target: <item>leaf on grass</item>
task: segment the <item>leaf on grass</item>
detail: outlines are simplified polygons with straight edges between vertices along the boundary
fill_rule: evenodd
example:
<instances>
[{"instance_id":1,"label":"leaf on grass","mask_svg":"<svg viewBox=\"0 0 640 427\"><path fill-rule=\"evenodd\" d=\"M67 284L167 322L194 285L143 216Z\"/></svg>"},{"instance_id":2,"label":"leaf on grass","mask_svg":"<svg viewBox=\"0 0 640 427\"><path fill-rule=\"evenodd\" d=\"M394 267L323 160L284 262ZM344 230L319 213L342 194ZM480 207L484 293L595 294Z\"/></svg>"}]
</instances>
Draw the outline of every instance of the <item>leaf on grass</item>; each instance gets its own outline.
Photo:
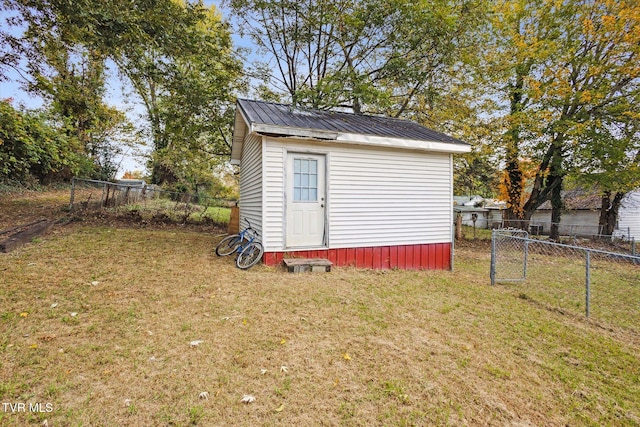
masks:
<instances>
[{"instance_id":1,"label":"leaf on grass","mask_svg":"<svg viewBox=\"0 0 640 427\"><path fill-rule=\"evenodd\" d=\"M97 281L93 281L92 280L91 285L96 286L101 282Z\"/></svg>"},{"instance_id":2,"label":"leaf on grass","mask_svg":"<svg viewBox=\"0 0 640 427\"><path fill-rule=\"evenodd\" d=\"M27 312L21 312L20 314L20 318L21 317L25 318L28 317L29 313Z\"/></svg>"},{"instance_id":3,"label":"leaf on grass","mask_svg":"<svg viewBox=\"0 0 640 427\"><path fill-rule=\"evenodd\" d=\"M76 317L78 313L77 312L73 312L69 314L71 315L69 316L73 317Z\"/></svg>"},{"instance_id":4,"label":"leaf on grass","mask_svg":"<svg viewBox=\"0 0 640 427\"><path fill-rule=\"evenodd\" d=\"M194 347L200 346L199 345L205 341L202 340L195 340L190 342L190 346L193 348Z\"/></svg>"},{"instance_id":5,"label":"leaf on grass","mask_svg":"<svg viewBox=\"0 0 640 427\"><path fill-rule=\"evenodd\" d=\"M265 368L261 369L261 371L260 371L262 375L266 374L268 372L267 369L263 369Z\"/></svg>"},{"instance_id":6,"label":"leaf on grass","mask_svg":"<svg viewBox=\"0 0 640 427\"><path fill-rule=\"evenodd\" d=\"M282 412L284 409L284 404L281 404L277 409L276 407L275 412Z\"/></svg>"},{"instance_id":7,"label":"leaf on grass","mask_svg":"<svg viewBox=\"0 0 640 427\"><path fill-rule=\"evenodd\" d=\"M241 402L247 404L255 402L256 398L254 396L250 395L243 395Z\"/></svg>"},{"instance_id":8,"label":"leaf on grass","mask_svg":"<svg viewBox=\"0 0 640 427\"><path fill-rule=\"evenodd\" d=\"M283 337L283 339L281 339L280 344L282 345L286 343L286 341Z\"/></svg>"},{"instance_id":9,"label":"leaf on grass","mask_svg":"<svg viewBox=\"0 0 640 427\"><path fill-rule=\"evenodd\" d=\"M34 344L30 345L30 348L33 349L37 349L38 345L37 347L37 344Z\"/></svg>"},{"instance_id":10,"label":"leaf on grass","mask_svg":"<svg viewBox=\"0 0 640 427\"><path fill-rule=\"evenodd\" d=\"M351 360L351 358L349 354L348 353L344 353L343 358L346 360Z\"/></svg>"},{"instance_id":11,"label":"leaf on grass","mask_svg":"<svg viewBox=\"0 0 640 427\"><path fill-rule=\"evenodd\" d=\"M58 305L58 303L54 303L50 305L52 306L51 307L52 309L57 307Z\"/></svg>"}]
</instances>

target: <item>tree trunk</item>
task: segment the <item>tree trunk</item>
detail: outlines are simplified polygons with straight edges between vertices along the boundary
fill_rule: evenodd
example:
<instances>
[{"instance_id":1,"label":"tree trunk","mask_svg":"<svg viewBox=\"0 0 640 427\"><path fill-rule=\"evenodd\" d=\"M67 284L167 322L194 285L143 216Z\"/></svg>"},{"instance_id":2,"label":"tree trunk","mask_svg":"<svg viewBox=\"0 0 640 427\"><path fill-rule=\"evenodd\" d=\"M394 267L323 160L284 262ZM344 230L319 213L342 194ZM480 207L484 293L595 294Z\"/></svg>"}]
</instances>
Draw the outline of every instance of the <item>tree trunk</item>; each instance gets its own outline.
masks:
<instances>
[{"instance_id":1,"label":"tree trunk","mask_svg":"<svg viewBox=\"0 0 640 427\"><path fill-rule=\"evenodd\" d=\"M555 240L559 240L560 236L559 226L560 224L563 205L561 194L562 185L557 185L552 189L551 199L550 199L552 208L551 217L550 239Z\"/></svg>"},{"instance_id":2,"label":"tree trunk","mask_svg":"<svg viewBox=\"0 0 640 427\"><path fill-rule=\"evenodd\" d=\"M524 222L522 201L524 188L524 177L521 167L519 158L521 137L520 132L520 126L516 123L512 123L505 136L506 140L506 157L505 174L503 177L503 183L506 187L507 205L506 219L505 226L523 229L527 228L528 224ZM526 64L519 64L515 70L515 82L510 89L510 115L514 116L522 112L524 99L524 81L530 70L530 65Z\"/></svg>"},{"instance_id":3,"label":"tree trunk","mask_svg":"<svg viewBox=\"0 0 640 427\"><path fill-rule=\"evenodd\" d=\"M613 199L611 191L606 191L602 196L601 201L601 205L599 221L600 234L603 235L608 236L612 235L615 229L621 202L625 194L622 192L617 192L613 193Z\"/></svg>"},{"instance_id":4,"label":"tree trunk","mask_svg":"<svg viewBox=\"0 0 640 427\"><path fill-rule=\"evenodd\" d=\"M462 227L462 217L460 213L459 212L456 216L455 229L455 236L456 240L460 240L463 238Z\"/></svg>"},{"instance_id":5,"label":"tree trunk","mask_svg":"<svg viewBox=\"0 0 640 427\"><path fill-rule=\"evenodd\" d=\"M157 162L153 164L152 173L152 183L157 185L168 184L173 184L177 182L177 178L173 172L168 168L162 164Z\"/></svg>"}]
</instances>

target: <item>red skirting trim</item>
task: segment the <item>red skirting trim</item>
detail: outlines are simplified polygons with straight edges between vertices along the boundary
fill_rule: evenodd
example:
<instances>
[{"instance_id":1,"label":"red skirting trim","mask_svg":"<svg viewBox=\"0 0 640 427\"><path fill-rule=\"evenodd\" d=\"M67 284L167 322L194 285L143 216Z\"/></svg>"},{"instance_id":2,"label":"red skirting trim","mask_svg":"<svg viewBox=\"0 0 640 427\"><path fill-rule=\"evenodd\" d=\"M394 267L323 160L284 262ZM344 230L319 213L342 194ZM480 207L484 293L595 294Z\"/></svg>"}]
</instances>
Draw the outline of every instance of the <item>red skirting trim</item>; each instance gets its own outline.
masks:
<instances>
[{"instance_id":1,"label":"red skirting trim","mask_svg":"<svg viewBox=\"0 0 640 427\"><path fill-rule=\"evenodd\" d=\"M332 262L334 266L353 266L358 268L387 269L397 268L407 270L449 270L451 266L451 243L436 243L434 244L425 244L371 247L312 250L307 250L280 252L265 252L263 259L264 264L272 266L280 265L283 259L288 257L301 258L320 258L327 259Z\"/></svg>"}]
</instances>

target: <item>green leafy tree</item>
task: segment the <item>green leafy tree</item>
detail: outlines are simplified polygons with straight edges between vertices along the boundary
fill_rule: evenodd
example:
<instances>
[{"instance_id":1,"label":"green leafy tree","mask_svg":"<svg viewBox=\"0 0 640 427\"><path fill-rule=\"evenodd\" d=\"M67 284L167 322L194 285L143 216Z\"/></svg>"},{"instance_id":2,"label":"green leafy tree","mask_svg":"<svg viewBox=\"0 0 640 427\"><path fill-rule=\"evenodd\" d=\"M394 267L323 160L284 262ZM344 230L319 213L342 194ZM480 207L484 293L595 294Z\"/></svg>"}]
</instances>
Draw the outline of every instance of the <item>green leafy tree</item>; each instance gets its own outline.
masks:
<instances>
[{"instance_id":1,"label":"green leafy tree","mask_svg":"<svg viewBox=\"0 0 640 427\"><path fill-rule=\"evenodd\" d=\"M637 31L640 6L634 3L621 3L602 0L557 2L545 0L529 1L509 0L496 3L487 52L488 73L495 77L496 86L505 89L493 92L506 102L505 130L503 139L505 170L502 186L503 197L507 200L509 218L527 222L535 210L548 199L552 205L552 237L557 237L562 203L560 195L565 175L576 171L580 156L588 153L576 149L597 120L613 123L622 121L625 116L638 114L638 106L627 101L638 93L640 70L636 65L640 46L640 35ZM527 181L526 164L534 165L533 179Z\"/></svg>"},{"instance_id":2,"label":"green leafy tree","mask_svg":"<svg viewBox=\"0 0 640 427\"><path fill-rule=\"evenodd\" d=\"M129 142L135 140L133 128L121 113L104 104L105 61L113 60L119 73L144 105L148 139L153 143L150 164L153 182L170 184L179 180L197 185L231 149L225 141L231 122L230 108L237 88L242 86L242 67L233 49L227 26L213 8L207 9L199 2L195 3L166 0L143 2L83 0L5 0L6 4L18 13L17 20L29 26L25 36L18 40L15 51L27 59L33 80L29 87L48 99L53 110L69 125L84 144L87 152L96 162L101 176L112 176L114 165L116 139L128 135ZM10 64L10 57L2 64Z\"/></svg>"},{"instance_id":3,"label":"green leafy tree","mask_svg":"<svg viewBox=\"0 0 640 427\"><path fill-rule=\"evenodd\" d=\"M611 123L606 123L599 120L594 121L581 140L578 149L580 153L578 157L580 162L577 169L580 173L575 178L578 182L586 185L600 192L602 200L599 221L601 234L610 235L614 233L619 210L625 195L629 192L640 188L640 119L632 116L627 116L625 122Z\"/></svg>"},{"instance_id":4,"label":"green leafy tree","mask_svg":"<svg viewBox=\"0 0 640 427\"><path fill-rule=\"evenodd\" d=\"M160 184L181 182L194 190L211 175L214 165L221 162L230 150L227 139L232 121L232 110L235 93L243 87L242 65L234 51L229 31L214 8L206 9L200 4L182 4L166 1L159 12L157 4L147 10L138 10L140 27L134 27L129 36L139 42L133 45L128 43L115 49L112 58L142 101L145 108L153 150L151 157L152 182ZM170 27L165 26L168 19L173 23ZM162 37L153 29L161 29Z\"/></svg>"},{"instance_id":5,"label":"green leafy tree","mask_svg":"<svg viewBox=\"0 0 640 427\"><path fill-rule=\"evenodd\" d=\"M94 44L87 42L88 33L85 27L75 25L70 18L82 12L77 8L68 16L65 2L50 1L27 2L20 0L11 0L6 2L17 14L13 21L27 28L21 37L11 36L14 55L18 55L26 61L25 89L43 98L51 119L55 121L60 132L73 137L79 142L77 154L87 156L94 164L94 170L85 173L95 178L113 179L117 170L116 159L125 145L135 144L133 128L123 113L105 103L105 53ZM119 141L113 139L117 134Z\"/></svg>"},{"instance_id":6,"label":"green leafy tree","mask_svg":"<svg viewBox=\"0 0 640 427\"><path fill-rule=\"evenodd\" d=\"M46 115L41 113L17 110L7 101L0 101L0 180L6 182L17 182L26 185L56 181L62 179L67 179L76 174L88 173L92 168L92 164L86 157L81 154L80 142L74 135L63 132L56 126L52 126Z\"/></svg>"}]
</instances>

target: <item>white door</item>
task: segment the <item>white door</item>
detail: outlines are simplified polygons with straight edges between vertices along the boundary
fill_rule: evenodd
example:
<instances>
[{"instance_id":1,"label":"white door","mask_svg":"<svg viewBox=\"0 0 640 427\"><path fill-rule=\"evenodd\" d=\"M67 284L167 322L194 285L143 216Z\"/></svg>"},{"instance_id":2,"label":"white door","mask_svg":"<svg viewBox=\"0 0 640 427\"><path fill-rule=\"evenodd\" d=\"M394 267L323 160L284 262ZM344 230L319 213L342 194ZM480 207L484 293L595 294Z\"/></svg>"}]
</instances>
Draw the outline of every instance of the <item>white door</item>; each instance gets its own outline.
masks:
<instances>
[{"instance_id":1,"label":"white door","mask_svg":"<svg viewBox=\"0 0 640 427\"><path fill-rule=\"evenodd\" d=\"M287 160L287 185L286 240L287 247L317 247L325 244L325 156L297 153L289 153Z\"/></svg>"}]
</instances>

